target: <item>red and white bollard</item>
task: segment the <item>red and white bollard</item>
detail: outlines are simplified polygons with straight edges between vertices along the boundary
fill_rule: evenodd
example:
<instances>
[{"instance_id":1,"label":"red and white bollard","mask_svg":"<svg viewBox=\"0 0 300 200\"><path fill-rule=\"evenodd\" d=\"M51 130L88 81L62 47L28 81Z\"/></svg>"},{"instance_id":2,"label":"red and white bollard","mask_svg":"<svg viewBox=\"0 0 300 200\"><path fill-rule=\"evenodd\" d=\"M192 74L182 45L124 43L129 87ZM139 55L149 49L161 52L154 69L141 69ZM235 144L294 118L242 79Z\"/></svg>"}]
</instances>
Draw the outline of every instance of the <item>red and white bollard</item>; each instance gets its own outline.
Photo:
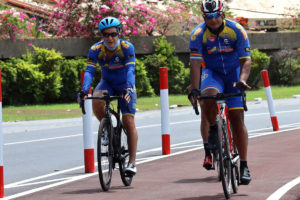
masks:
<instances>
[{"instance_id":1,"label":"red and white bollard","mask_svg":"<svg viewBox=\"0 0 300 200\"><path fill-rule=\"evenodd\" d=\"M160 91L161 111L161 121L162 141L162 153L163 155L170 154L170 137L169 118L169 107L168 88L168 68L166 67L161 67L160 70Z\"/></svg>"},{"instance_id":2,"label":"red and white bollard","mask_svg":"<svg viewBox=\"0 0 300 200\"><path fill-rule=\"evenodd\" d=\"M275 108L274 106L272 94L270 84L268 73L268 71L266 70L262 70L261 73L263 79L263 83L264 85L267 98L268 105L269 111L271 118L271 120L274 132L279 130L279 127L277 117L275 113Z\"/></svg>"},{"instance_id":3,"label":"red and white bollard","mask_svg":"<svg viewBox=\"0 0 300 200\"><path fill-rule=\"evenodd\" d=\"M92 115L92 101L90 100L86 100L84 106L85 104L85 108L86 114L82 116L83 122L83 130L84 150L84 157L85 169L85 173L91 173L95 172L94 155L94 141L93 134ZM84 72L82 72L81 75L81 86L82 86L84 78ZM92 96L91 94L91 90L90 88L88 96Z\"/></svg>"},{"instance_id":4,"label":"red and white bollard","mask_svg":"<svg viewBox=\"0 0 300 200\"><path fill-rule=\"evenodd\" d=\"M1 78L1 69L0 71L0 198L4 197L4 176L3 159L3 140L2 123L2 95Z\"/></svg>"}]
</instances>

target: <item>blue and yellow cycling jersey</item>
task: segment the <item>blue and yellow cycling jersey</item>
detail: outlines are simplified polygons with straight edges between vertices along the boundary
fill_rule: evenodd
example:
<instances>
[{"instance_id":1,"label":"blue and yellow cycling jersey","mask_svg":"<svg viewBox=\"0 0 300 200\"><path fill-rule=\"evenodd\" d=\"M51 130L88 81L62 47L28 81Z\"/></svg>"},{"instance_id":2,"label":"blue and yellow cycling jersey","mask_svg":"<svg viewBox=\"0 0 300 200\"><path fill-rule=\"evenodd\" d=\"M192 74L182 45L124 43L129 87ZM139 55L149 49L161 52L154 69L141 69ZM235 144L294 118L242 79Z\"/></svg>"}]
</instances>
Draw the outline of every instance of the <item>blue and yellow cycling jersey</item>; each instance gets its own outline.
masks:
<instances>
[{"instance_id":1,"label":"blue and yellow cycling jersey","mask_svg":"<svg viewBox=\"0 0 300 200\"><path fill-rule=\"evenodd\" d=\"M101 79L104 79L108 84L113 86L122 85L126 88L135 88L135 79L134 75L135 71L135 53L134 47L131 43L124 40L120 39L120 43L117 48L116 51L111 59L108 59L105 49L104 42L102 41L96 43L90 48L88 56L88 61L87 66L85 72L84 81L82 89L87 92L90 88L96 69L97 63L99 63L101 70Z\"/></svg>"},{"instance_id":2,"label":"blue and yellow cycling jersey","mask_svg":"<svg viewBox=\"0 0 300 200\"><path fill-rule=\"evenodd\" d=\"M207 27L205 23L199 25L192 31L190 39L190 47L191 51L190 58L192 60L204 60L205 67L217 72L221 73L225 75L232 72L235 68L240 67L239 59L250 57L250 46L247 34L244 28L239 24L230 20L226 19L224 21L224 29L217 35L213 34Z\"/></svg>"}]
</instances>

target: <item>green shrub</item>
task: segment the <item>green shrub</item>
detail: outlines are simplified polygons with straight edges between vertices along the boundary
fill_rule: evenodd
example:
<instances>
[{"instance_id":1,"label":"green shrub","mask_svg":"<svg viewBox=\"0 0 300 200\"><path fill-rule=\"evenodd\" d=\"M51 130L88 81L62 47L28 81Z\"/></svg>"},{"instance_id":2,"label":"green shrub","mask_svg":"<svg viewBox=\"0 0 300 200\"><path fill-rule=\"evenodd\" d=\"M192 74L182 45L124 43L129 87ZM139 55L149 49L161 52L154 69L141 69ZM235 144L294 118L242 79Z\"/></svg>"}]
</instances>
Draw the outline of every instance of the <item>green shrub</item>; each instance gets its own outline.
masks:
<instances>
[{"instance_id":1,"label":"green shrub","mask_svg":"<svg viewBox=\"0 0 300 200\"><path fill-rule=\"evenodd\" d=\"M167 41L165 36L162 36L154 41L154 54L145 56L142 60L146 67L151 85L157 95L158 95L160 91L159 72L159 67L168 67L169 94L180 94L186 88L189 83L189 69L184 68L184 63L178 60L178 58L175 54L175 47Z\"/></svg>"},{"instance_id":2,"label":"green shrub","mask_svg":"<svg viewBox=\"0 0 300 200\"><path fill-rule=\"evenodd\" d=\"M45 78L44 74L38 71L38 66L34 64L28 63L21 59L13 58L6 62L2 65L1 63L2 76L3 96L3 105L18 105L23 104L42 103L45 97L45 93L42 87L43 82Z\"/></svg>"},{"instance_id":3,"label":"green shrub","mask_svg":"<svg viewBox=\"0 0 300 200\"><path fill-rule=\"evenodd\" d=\"M248 83L253 89L258 88L258 84L261 79L261 71L268 68L270 61L270 57L265 54L266 53L261 52L257 49L253 49L252 51L251 49L251 61L252 59L251 66L251 72L248 81L247 81Z\"/></svg>"},{"instance_id":4,"label":"green shrub","mask_svg":"<svg viewBox=\"0 0 300 200\"><path fill-rule=\"evenodd\" d=\"M77 94L80 89L81 85L81 80L80 73L84 71L86 67L86 60L88 59L82 58L76 58L74 59L66 59L61 62L60 67L60 74L62 78L62 86L59 99L60 99L60 102L70 102L75 101L76 94Z\"/></svg>"},{"instance_id":5,"label":"green shrub","mask_svg":"<svg viewBox=\"0 0 300 200\"><path fill-rule=\"evenodd\" d=\"M294 85L298 83L297 76L300 75L300 57L298 53L297 55L297 51L291 50L282 50L273 54L271 61L270 68L270 80L273 84L280 85Z\"/></svg>"},{"instance_id":6,"label":"green shrub","mask_svg":"<svg viewBox=\"0 0 300 200\"><path fill-rule=\"evenodd\" d=\"M148 79L148 74L145 67L144 63L138 59L136 59L136 68L135 73L136 85L137 95L140 96L152 96L154 95L154 91L150 84L149 77Z\"/></svg>"}]
</instances>

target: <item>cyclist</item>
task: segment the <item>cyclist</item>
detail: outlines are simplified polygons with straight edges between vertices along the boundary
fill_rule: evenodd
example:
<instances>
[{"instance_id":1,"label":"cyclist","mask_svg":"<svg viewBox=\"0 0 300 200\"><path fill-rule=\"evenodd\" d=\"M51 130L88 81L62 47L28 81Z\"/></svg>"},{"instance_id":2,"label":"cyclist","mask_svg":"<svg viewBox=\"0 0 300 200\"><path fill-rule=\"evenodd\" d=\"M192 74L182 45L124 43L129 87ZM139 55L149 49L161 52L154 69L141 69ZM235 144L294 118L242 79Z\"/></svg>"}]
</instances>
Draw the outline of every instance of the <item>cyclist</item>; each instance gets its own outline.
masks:
<instances>
[{"instance_id":1,"label":"cyclist","mask_svg":"<svg viewBox=\"0 0 300 200\"><path fill-rule=\"evenodd\" d=\"M92 45L89 51L87 65L85 72L83 85L78 98L77 101L80 102L80 98L86 98L96 70L97 63L99 63L101 70L101 77L100 81L94 90L93 96L103 96L103 92L107 92L111 95L123 95L123 97L120 101L122 114L122 120L128 135L129 158L129 162L125 172L135 176L137 169L135 165L138 135L134 119L136 108L135 72L135 53L134 46L127 41L120 39L121 23L116 17L106 17L99 22L99 29L103 38L103 40ZM98 120L101 121L105 114L104 105L105 107L105 101L93 100L92 104L94 113ZM126 108L126 103L129 103L130 114Z\"/></svg>"},{"instance_id":2,"label":"cyclist","mask_svg":"<svg viewBox=\"0 0 300 200\"><path fill-rule=\"evenodd\" d=\"M190 42L191 86L189 95L199 95L200 89L202 95L214 95L221 92L228 93L234 93L239 92L239 88L244 87L250 89L246 82L249 76L251 67L250 46L247 34L243 27L238 23L225 19L224 6L221 0L203 0L201 6L204 22L196 27L191 33ZM250 173L247 164L248 133L244 123L244 112L241 97L231 97L225 101L229 109L229 118L232 126L234 137L234 141L238 149L240 156L240 178L241 184L248 185L251 180ZM212 158L210 149L215 147L210 143L215 143L217 127L215 123L217 111L217 107L214 100L207 99L199 101L201 109L201 133L203 140L205 152L205 157L203 167L208 170L212 168ZM190 98L192 104L195 102Z\"/></svg>"}]
</instances>

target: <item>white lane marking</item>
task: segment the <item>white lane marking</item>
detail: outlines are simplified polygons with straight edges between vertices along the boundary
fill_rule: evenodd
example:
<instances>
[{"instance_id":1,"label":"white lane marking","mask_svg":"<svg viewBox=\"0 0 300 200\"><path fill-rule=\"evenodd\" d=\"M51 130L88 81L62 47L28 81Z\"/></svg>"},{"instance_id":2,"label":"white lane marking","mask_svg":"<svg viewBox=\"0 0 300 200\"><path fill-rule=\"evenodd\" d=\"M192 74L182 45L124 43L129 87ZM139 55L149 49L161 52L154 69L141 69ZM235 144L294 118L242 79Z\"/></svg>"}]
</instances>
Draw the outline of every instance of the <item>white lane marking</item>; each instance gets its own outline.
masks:
<instances>
[{"instance_id":1,"label":"white lane marking","mask_svg":"<svg viewBox=\"0 0 300 200\"><path fill-rule=\"evenodd\" d=\"M43 184L47 183L56 182L64 180L67 180L73 177L67 177L65 178L61 178L49 180L36 182L31 183L27 183L23 184L15 185L8 187L7 186L4 188L8 188L6 189L11 188L22 187L34 185Z\"/></svg>"},{"instance_id":2,"label":"white lane marking","mask_svg":"<svg viewBox=\"0 0 300 200\"><path fill-rule=\"evenodd\" d=\"M278 200L287 192L292 188L298 184L300 183L300 176L287 183L281 187L275 192L269 196L266 200Z\"/></svg>"},{"instance_id":3,"label":"white lane marking","mask_svg":"<svg viewBox=\"0 0 300 200\"><path fill-rule=\"evenodd\" d=\"M62 139L74 137L82 136L82 134L73 134L75 135L62 136L58 137L46 138L42 139L30 140L26 141L18 142L5 143L4 146L14 145L19 144L30 143L34 142L47 141L51 140Z\"/></svg>"},{"instance_id":4,"label":"white lane marking","mask_svg":"<svg viewBox=\"0 0 300 200\"><path fill-rule=\"evenodd\" d=\"M18 142L5 143L4 146L14 145L21 144L37 142L46 141L54 140L58 139L62 139L75 137L82 136L82 134L75 134L73 135L63 136L57 137L47 138L32 140L30 140ZM170 125L174 125L183 124L189 123L200 122L200 118L196 120L181 121L177 122L171 122ZM137 127L137 129L151 128L155 127L159 127L161 126L160 122L159 124L155 124L142 126ZM270 113L260 113L258 114L253 114L245 115L249 117L254 116L266 115ZM294 110L292 111L282 111L276 113L285 113L296 112L300 111L300 110ZM93 134L97 134L97 132L93 132Z\"/></svg>"},{"instance_id":5,"label":"white lane marking","mask_svg":"<svg viewBox=\"0 0 300 200\"><path fill-rule=\"evenodd\" d=\"M94 173L86 174L73 177L67 180L52 184L44 186L30 190L15 194L4 198L6 200L12 199L26 195L30 194L47 189L61 185L75 181L90 177L95 175L99 173L95 172ZM150 157L150 158L139 161L137 161L137 165L140 164L145 163L164 158L174 156L201 149L203 148L203 144L202 146L182 151L177 152L167 155L162 155ZM46 175L25 180L10 184L4 186L7 188L7 186L11 186L10 187L14 185L21 184L35 180L63 173L63 172L67 172L79 169L84 168L84 166L79 166L81 167L76 167L71 169L65 170L59 172L53 173ZM299 129L299 127L295 128L294 128L278 131L267 132L256 135L250 136L250 138L258 137L273 134L277 134L275 133L290 131ZM190 141L188 142L183 142L186 143L192 143L196 141ZM177 146L180 144L176 144L172 146ZM155 148L160 150L162 148ZM147 150L149 152L153 150ZM200 140L195 140L198 141ZM184 143L179 143L182 144ZM142 153L144 152L139 152Z\"/></svg>"}]
</instances>

